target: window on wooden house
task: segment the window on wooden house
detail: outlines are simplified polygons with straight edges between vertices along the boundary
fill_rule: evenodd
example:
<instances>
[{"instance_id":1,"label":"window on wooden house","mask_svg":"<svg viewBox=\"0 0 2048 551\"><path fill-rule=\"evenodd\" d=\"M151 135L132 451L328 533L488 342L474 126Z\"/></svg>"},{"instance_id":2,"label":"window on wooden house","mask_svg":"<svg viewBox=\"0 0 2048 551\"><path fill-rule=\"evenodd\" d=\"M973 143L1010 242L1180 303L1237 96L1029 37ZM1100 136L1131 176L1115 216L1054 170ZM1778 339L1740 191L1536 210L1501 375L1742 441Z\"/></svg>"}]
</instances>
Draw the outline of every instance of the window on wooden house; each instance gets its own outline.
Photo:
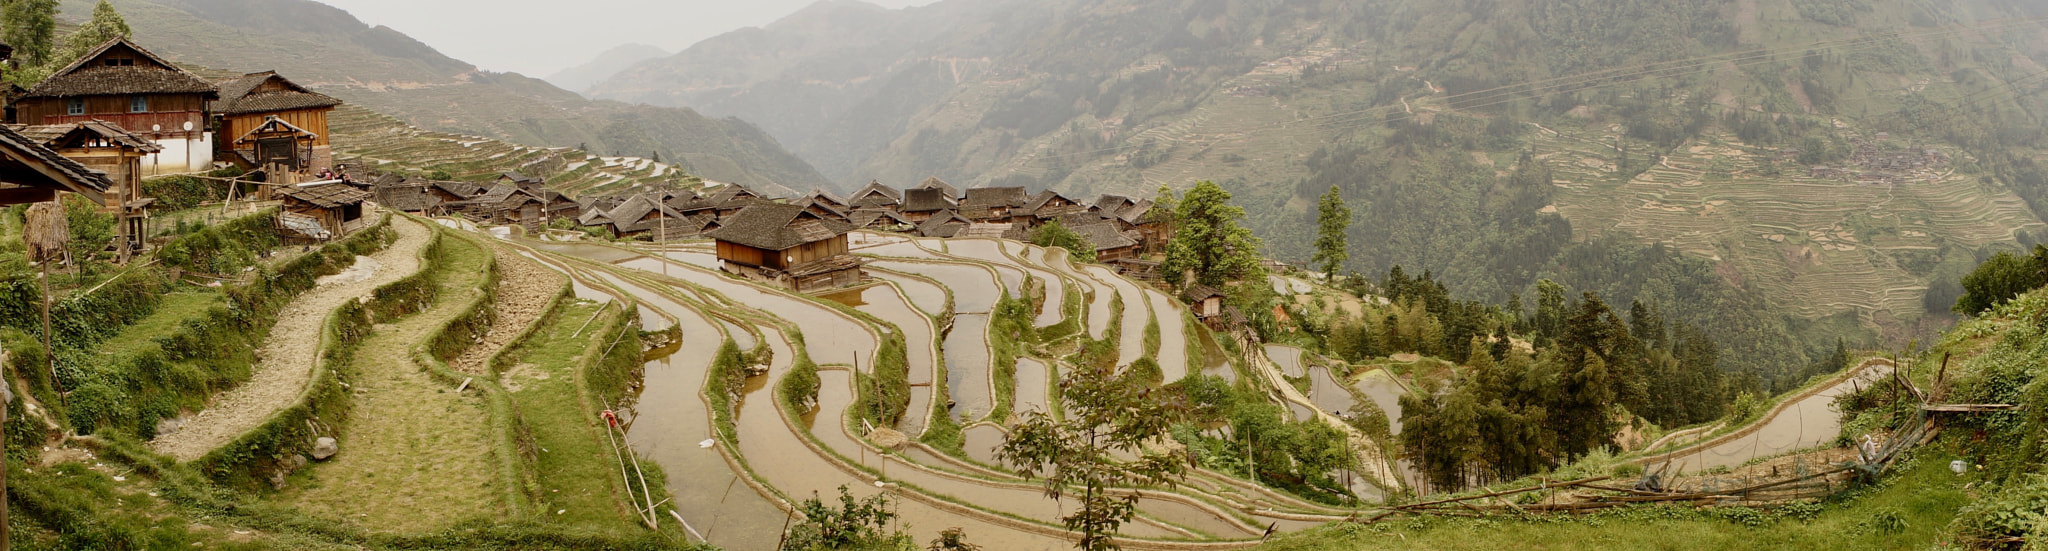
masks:
<instances>
[{"instance_id":1,"label":"window on wooden house","mask_svg":"<svg viewBox=\"0 0 2048 551\"><path fill-rule=\"evenodd\" d=\"M73 116L85 114L85 100L82 98L72 98L67 100L66 105L66 113Z\"/></svg>"},{"instance_id":2,"label":"window on wooden house","mask_svg":"<svg viewBox=\"0 0 2048 551\"><path fill-rule=\"evenodd\" d=\"M148 96L132 96L130 102L129 108L131 113L143 113L149 110Z\"/></svg>"}]
</instances>

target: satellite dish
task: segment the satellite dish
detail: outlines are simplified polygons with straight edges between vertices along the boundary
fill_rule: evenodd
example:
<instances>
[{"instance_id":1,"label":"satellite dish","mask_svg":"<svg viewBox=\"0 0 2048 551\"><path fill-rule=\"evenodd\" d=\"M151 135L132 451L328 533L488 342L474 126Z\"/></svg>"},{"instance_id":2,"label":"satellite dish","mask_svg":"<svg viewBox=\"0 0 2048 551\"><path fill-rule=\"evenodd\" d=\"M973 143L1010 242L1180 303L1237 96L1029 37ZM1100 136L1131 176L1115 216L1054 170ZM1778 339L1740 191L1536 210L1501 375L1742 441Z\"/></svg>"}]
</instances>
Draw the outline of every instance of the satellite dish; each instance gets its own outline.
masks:
<instances>
[{"instance_id":1,"label":"satellite dish","mask_svg":"<svg viewBox=\"0 0 2048 551\"><path fill-rule=\"evenodd\" d=\"M162 128L160 124L155 124L157 125L152 125L152 131L161 132Z\"/></svg>"},{"instance_id":2,"label":"satellite dish","mask_svg":"<svg viewBox=\"0 0 2048 551\"><path fill-rule=\"evenodd\" d=\"M183 123L183 129L186 131L191 131L194 129L194 125L191 121L187 121Z\"/></svg>"}]
</instances>

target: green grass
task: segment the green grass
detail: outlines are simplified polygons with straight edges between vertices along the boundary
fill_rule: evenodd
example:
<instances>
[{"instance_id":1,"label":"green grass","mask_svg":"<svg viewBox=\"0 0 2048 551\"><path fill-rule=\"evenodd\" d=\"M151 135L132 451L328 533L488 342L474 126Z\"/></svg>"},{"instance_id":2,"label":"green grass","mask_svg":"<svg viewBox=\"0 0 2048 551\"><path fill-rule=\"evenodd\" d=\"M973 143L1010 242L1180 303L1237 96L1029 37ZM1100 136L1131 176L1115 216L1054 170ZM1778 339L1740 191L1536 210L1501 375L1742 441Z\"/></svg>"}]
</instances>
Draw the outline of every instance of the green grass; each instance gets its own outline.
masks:
<instances>
[{"instance_id":1,"label":"green grass","mask_svg":"<svg viewBox=\"0 0 2048 551\"><path fill-rule=\"evenodd\" d=\"M1808 520L1789 510L1774 511L1739 508L1703 510L1672 506L1639 507L1577 517L1558 515L1522 520L1505 517L1482 519L1392 518L1370 526L1342 522L1279 538L1259 549L1277 551L1380 549L1724 549L1851 550L1878 549L1925 549L1943 544L1950 536L1949 523L1971 496L1964 486L1977 481L1977 475L1955 476L1946 467L1953 454L1936 445L1917 452L1917 456L1880 484L1824 504ZM1888 533L1878 527L1886 517L1903 521L1903 529Z\"/></svg>"},{"instance_id":2,"label":"green grass","mask_svg":"<svg viewBox=\"0 0 2048 551\"><path fill-rule=\"evenodd\" d=\"M602 426L593 413L599 409L585 403L577 384L577 371L587 369L594 359L587 357L589 338L572 335L578 325L605 306L579 299L564 306L541 327L530 340L512 353L515 359L503 379L537 449L538 498L542 516L548 522L595 531L618 533L639 530L619 487L618 460L606 441ZM607 318L623 315L612 309Z\"/></svg>"},{"instance_id":3,"label":"green grass","mask_svg":"<svg viewBox=\"0 0 2048 551\"><path fill-rule=\"evenodd\" d=\"M99 347L103 355L116 358L125 357L156 346L156 339L176 332L185 321L203 317L210 308L222 303L220 291L202 288L163 294L154 313L126 327Z\"/></svg>"},{"instance_id":4,"label":"green grass","mask_svg":"<svg viewBox=\"0 0 2048 551\"><path fill-rule=\"evenodd\" d=\"M459 394L424 371L409 353L443 325L465 313L463 309L475 302L490 267L490 254L466 239L444 239L445 250L433 307L380 329L364 342L343 372L354 390L351 418L341 435L341 454L296 476L304 481L281 494L284 500L314 514L351 520L370 530L388 533L424 533L479 518L501 518L508 509L498 467L489 432L490 417L487 403L478 391Z\"/></svg>"}]
</instances>

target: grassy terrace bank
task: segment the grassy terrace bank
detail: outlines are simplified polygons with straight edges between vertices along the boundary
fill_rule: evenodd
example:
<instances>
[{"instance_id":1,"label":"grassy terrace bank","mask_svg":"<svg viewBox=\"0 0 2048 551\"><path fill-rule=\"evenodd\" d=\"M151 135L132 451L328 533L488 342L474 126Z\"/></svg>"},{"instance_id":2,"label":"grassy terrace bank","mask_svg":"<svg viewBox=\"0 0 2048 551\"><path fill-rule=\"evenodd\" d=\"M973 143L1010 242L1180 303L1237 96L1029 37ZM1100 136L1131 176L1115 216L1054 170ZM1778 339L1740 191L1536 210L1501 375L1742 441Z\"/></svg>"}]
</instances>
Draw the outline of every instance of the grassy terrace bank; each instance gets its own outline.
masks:
<instances>
[{"instance_id":1,"label":"grassy terrace bank","mask_svg":"<svg viewBox=\"0 0 2048 551\"><path fill-rule=\"evenodd\" d=\"M1701 510L1679 506L1648 506L1609 510L1581 516L1545 515L1535 517L1390 519L1371 526L1342 522L1279 537L1257 549L1273 551L1329 551L1365 549L1472 550L1519 549L1766 549L1811 550L1928 549L1945 541L1951 533L1950 522L1971 498L1965 487L1981 481L1977 472L1962 476L1949 473L1947 463L1957 455L1949 448L1935 446L1923 448L1894 475L1873 486L1818 503L1766 510L1741 507Z\"/></svg>"}]
</instances>

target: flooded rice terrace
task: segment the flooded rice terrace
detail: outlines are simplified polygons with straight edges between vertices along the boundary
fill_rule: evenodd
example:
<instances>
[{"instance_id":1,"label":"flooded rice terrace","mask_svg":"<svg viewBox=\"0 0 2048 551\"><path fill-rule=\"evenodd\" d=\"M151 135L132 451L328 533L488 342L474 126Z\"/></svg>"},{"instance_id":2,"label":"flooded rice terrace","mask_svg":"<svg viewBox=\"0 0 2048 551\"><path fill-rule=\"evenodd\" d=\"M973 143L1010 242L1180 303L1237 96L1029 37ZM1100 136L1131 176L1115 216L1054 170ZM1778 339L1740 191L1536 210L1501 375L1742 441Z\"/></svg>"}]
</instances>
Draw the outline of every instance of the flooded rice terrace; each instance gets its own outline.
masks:
<instances>
[{"instance_id":1,"label":"flooded rice terrace","mask_svg":"<svg viewBox=\"0 0 2048 551\"><path fill-rule=\"evenodd\" d=\"M1204 371L1237 380L1236 369L1213 341L1190 342L1186 308L1169 295L1096 265L1071 266L1064 252L1004 241L969 239L943 243L857 233L854 249L871 260L863 285L813 296L793 295L726 275L709 249L697 244L667 247L653 254L595 243L518 242L546 254L527 255L571 275L578 298L631 301L639 305L644 329L678 326L683 336L679 352L646 363L646 382L627 433L634 449L672 474L666 483L682 518L716 545L731 549L767 549L785 516L781 503L829 495L844 485L856 496L892 495L902 523L926 541L941 528L964 527L980 541L1001 541L1003 549L1065 549L1056 526L1070 504L1046 498L1040 485L1013 476L994 457L1013 418L985 419L1002 397L1011 401L1013 415L1054 410L1060 367L1044 358L1018 357L1011 396L996 397L988 332L992 308L1005 291L1019 297L1031 278L1046 284L1037 326L1057 325L1067 293L1083 292L1088 335L1103 337L1112 318L1111 297L1123 296L1118 364L1153 354L1169 381L1189 373L1190 346L1203 346ZM1257 540L1267 525L1294 530L1319 524L1305 518L1346 514L1239 481L1221 481L1202 473L1178 490L1148 491L1136 518L1122 529L1132 548L1161 548L1147 542ZM945 456L922 444L884 451L862 437L871 429L848 412L856 395L852 369L870 370L883 335L900 330L906 344L910 405L895 428L917 441L934 411L943 410L962 426L962 457ZM1839 429L1829 403L1835 395L1888 371L1886 366L1795 400L1753 430L1670 454L1688 472L1827 443ZM1395 434L1401 430L1399 398L1409 390L1386 368L1368 368L1350 377L1311 362L1302 348L1269 343L1252 349L1270 359L1270 368L1289 378L1307 377L1307 404L1282 399L1292 418L1305 420L1357 410L1361 399L1384 411ZM767 350L766 374L750 377L733 403L736 439L730 449L717 443L703 387L715 351L728 337L745 350ZM818 403L808 411L788 411L773 391L801 354L820 367ZM1347 475L1347 485L1362 497L1377 498L1379 489ZM1157 320L1158 349L1146 350L1145 328ZM1304 292L1301 280L1275 280L1287 292ZM1405 476L1415 475L1406 461L1396 461Z\"/></svg>"}]
</instances>

